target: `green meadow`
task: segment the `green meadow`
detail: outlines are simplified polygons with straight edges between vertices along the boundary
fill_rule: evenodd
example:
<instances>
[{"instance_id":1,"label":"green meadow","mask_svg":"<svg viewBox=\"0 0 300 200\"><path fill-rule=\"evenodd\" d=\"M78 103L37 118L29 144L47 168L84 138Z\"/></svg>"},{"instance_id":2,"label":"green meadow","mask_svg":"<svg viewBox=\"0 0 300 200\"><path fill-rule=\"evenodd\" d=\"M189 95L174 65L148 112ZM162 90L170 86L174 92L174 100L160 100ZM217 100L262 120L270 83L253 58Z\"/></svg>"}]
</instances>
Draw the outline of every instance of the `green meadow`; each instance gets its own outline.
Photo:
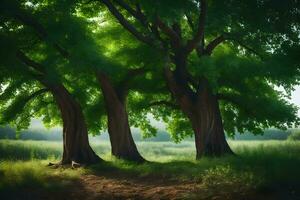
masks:
<instances>
[{"instance_id":1,"label":"green meadow","mask_svg":"<svg viewBox=\"0 0 300 200\"><path fill-rule=\"evenodd\" d=\"M126 161L118 160L110 156L110 146L109 142L92 142L92 147L106 162L77 169L66 168L54 169L46 165L50 162L58 162L61 156L62 150L62 142L41 141L0 140L0 192L4 195L10 195L16 190L23 189L27 191L37 187L44 191L64 191L72 186L81 176L93 174L99 174L104 175L114 173L119 173L129 177L159 179L184 182L189 181L197 184L199 188L199 193L204 190L207 198L211 195L228 193L233 194L244 194L248 196L253 193L263 194L282 195L288 199L296 199L299 194L299 186L300 175L299 171L300 161L300 142L296 141L231 141L229 142L236 155L219 158L204 158L195 162L195 150L193 142L183 142L179 144L175 144L170 142L136 142L141 153L149 162L142 164L138 164ZM188 197L197 199L197 192Z\"/></svg>"}]
</instances>

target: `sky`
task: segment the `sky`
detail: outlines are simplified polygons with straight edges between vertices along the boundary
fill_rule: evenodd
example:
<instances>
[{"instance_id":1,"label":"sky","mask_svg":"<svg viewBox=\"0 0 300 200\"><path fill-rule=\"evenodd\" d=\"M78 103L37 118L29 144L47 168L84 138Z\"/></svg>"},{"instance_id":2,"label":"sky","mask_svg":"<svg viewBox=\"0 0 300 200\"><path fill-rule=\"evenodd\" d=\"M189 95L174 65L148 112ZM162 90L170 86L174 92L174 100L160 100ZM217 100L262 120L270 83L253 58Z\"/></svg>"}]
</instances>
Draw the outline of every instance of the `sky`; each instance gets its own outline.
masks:
<instances>
[{"instance_id":1,"label":"sky","mask_svg":"<svg viewBox=\"0 0 300 200\"><path fill-rule=\"evenodd\" d=\"M297 86L295 91L292 93L292 97L290 101L296 105L300 108L300 86ZM300 109L298 112L298 116L300 117Z\"/></svg>"},{"instance_id":2,"label":"sky","mask_svg":"<svg viewBox=\"0 0 300 200\"><path fill-rule=\"evenodd\" d=\"M300 108L300 85L296 87L295 86L295 91L292 92L292 95L290 100L288 100L292 103L293 103ZM38 129L43 128L43 126L40 120L38 119L33 119L31 123L30 129ZM156 121L152 118L151 120L156 127L160 129L164 129L165 127L163 123L161 122ZM298 112L298 116L300 117L300 109ZM56 127L53 129L57 129L60 127Z\"/></svg>"}]
</instances>

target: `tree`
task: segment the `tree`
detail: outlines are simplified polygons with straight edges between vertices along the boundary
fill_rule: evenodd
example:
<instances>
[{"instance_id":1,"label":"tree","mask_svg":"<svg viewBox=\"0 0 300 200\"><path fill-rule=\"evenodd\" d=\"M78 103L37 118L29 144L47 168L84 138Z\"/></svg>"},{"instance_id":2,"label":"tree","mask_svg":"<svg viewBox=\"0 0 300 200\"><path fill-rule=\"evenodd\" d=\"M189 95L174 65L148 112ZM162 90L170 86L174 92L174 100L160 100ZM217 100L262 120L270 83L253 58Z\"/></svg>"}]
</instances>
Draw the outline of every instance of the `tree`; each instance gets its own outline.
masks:
<instances>
[{"instance_id":1,"label":"tree","mask_svg":"<svg viewBox=\"0 0 300 200\"><path fill-rule=\"evenodd\" d=\"M2 101L8 101L0 108L4 111L0 123L15 122L22 128L28 128L31 117L45 115L44 120L52 122L57 120L58 114L55 110L59 109L63 125L63 155L60 164L72 164L76 163L83 164L90 164L102 161L94 152L90 146L88 140L88 132L81 106L73 96L63 84L64 76L60 76L61 65L65 64L57 58L56 51L60 50L60 46L52 45L51 41L43 42L39 39L47 38L47 34L42 27L37 24L26 11L21 9L21 4L14 4L10 2L6 2L5 6L11 10L3 10L3 17L1 21L1 44L3 44L1 51L1 70L3 79L0 85L5 88L1 95ZM49 96L41 97L45 92L49 92L53 97L56 107L48 106ZM39 27L39 34L36 34L27 27L28 24ZM40 88L37 92L35 88ZM49 119L53 117L56 119Z\"/></svg>"},{"instance_id":2,"label":"tree","mask_svg":"<svg viewBox=\"0 0 300 200\"><path fill-rule=\"evenodd\" d=\"M163 52L165 59L164 69L165 81L169 90L186 119L180 120L175 119L175 126L186 128L186 120L188 120L194 133L197 153L197 158L207 155L218 156L232 152L225 139L224 127L228 134L234 134L235 130L242 132L246 130L258 132L267 127L276 127L283 128L291 125L299 120L296 113L296 107L284 100L281 92L275 90L274 86L282 86L288 93L299 80L299 58L295 55L299 48L299 2L291 0L284 3L274 0L244 2L236 1L227 2L202 0L198 1L151 1L99 0L110 12L121 25L139 41Z\"/></svg>"},{"instance_id":3,"label":"tree","mask_svg":"<svg viewBox=\"0 0 300 200\"><path fill-rule=\"evenodd\" d=\"M105 21L107 25L101 25L101 29L99 29L99 22L91 23L90 28L93 32L92 36L96 41L101 40L101 50L110 56L101 59L105 61L100 67L95 69L96 75L100 85L105 104L105 108L107 113L108 123L108 131L110 138L112 149L112 154L119 158L134 161L145 161L138 152L133 140L130 128L130 124L142 129L144 135L152 135L155 130L151 125L147 117L147 112L140 106L144 99L134 97L135 95L139 96L149 90L154 94L153 90L157 92L161 92L161 86L155 82L155 78L147 78L152 72L156 62L149 64L145 62L145 54L155 55L156 53L152 49L133 40L129 34L125 32L114 22L110 16L105 16L100 18L101 21ZM122 49L120 46L130 43L130 48ZM127 105L129 105L130 116L128 116ZM101 14L106 13L102 11Z\"/></svg>"},{"instance_id":4,"label":"tree","mask_svg":"<svg viewBox=\"0 0 300 200\"><path fill-rule=\"evenodd\" d=\"M144 70L136 69L130 69L126 71L125 67L115 63L104 57L100 48L97 42L99 41L89 35L90 30L88 21L80 16L81 13L76 13L74 3L70 2L65 3L57 2L48 6L45 0L46 7L41 11L44 15L51 12L52 16L46 20L42 20L45 26L31 14L27 13L26 18L23 14L16 17L23 22L23 24L31 28L39 36L41 40L52 46L61 56L67 63L64 68L75 68L75 70L68 70L73 72L72 76L77 76L78 72L81 74L81 79L84 73L89 77L91 72L95 74L99 82L102 93L104 98L98 98L94 93L90 99L95 97L105 103L99 102L91 106L94 108L97 105L104 106L107 114L107 119L108 130L112 147L112 154L119 158L140 162L144 160L138 151L132 137L128 120L128 115L126 109L126 99L128 91L128 82L131 82L130 77L139 75ZM95 111L88 107L84 109L90 117L87 121L94 133L104 126L95 124L95 115L90 113ZM90 87L89 83L83 83L83 87ZM101 113L96 116L102 118ZM113 74L109 73L113 70ZM115 76L118 78L110 78ZM115 74L122 74L118 76Z\"/></svg>"},{"instance_id":5,"label":"tree","mask_svg":"<svg viewBox=\"0 0 300 200\"><path fill-rule=\"evenodd\" d=\"M124 66L108 57L103 56L104 52L102 49L104 45L97 45L98 41L102 41L101 37L97 37L90 34L92 31L90 25L86 19L81 19L73 13L63 16L67 18L73 25L72 31L64 28L66 22L63 19L58 26L61 26L62 34L60 40L67 34L68 39L63 41L64 47L64 51L68 53L61 55L75 66L82 65L86 67L88 71L92 71L97 80L101 90L102 97L100 105L104 106L107 117L107 127L110 139L112 150L112 155L118 158L139 162L143 162L144 158L139 153L132 137L128 119L128 115L126 107L127 96L130 88L129 84L135 76L137 76L143 73L143 69L136 68L132 69L131 66ZM78 34L73 34L75 29ZM79 48L73 48L75 45ZM82 56L84 55L89 55L86 57Z\"/></svg>"}]
</instances>

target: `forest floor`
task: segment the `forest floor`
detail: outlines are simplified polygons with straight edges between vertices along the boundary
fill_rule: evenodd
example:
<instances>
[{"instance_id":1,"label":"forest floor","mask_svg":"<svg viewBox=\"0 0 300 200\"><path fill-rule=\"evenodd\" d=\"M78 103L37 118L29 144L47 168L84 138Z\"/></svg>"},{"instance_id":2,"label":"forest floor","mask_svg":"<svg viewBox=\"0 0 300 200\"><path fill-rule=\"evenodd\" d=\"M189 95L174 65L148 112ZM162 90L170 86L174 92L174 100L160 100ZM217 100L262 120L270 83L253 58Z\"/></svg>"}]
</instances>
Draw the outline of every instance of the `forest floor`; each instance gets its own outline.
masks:
<instances>
[{"instance_id":1,"label":"forest floor","mask_svg":"<svg viewBox=\"0 0 300 200\"><path fill-rule=\"evenodd\" d=\"M280 190L252 191L244 191L239 193L232 188L225 188L219 192L212 188L210 189L194 181L177 181L150 179L143 180L134 178L127 178L113 177L89 175L85 175L80 178L80 183L81 187L75 187L73 191L72 199L79 199L96 200L100 199L133 200L139 200L143 199L156 200L160 199L169 200L185 199L206 200L210 199L215 200L237 200L241 199L256 200L269 200L273 199L280 200L287 200L300 199L300 191L293 190L290 188L277 188Z\"/></svg>"},{"instance_id":2,"label":"forest floor","mask_svg":"<svg viewBox=\"0 0 300 200\"><path fill-rule=\"evenodd\" d=\"M68 182L62 178L59 180L66 183L54 190L53 188L48 190L42 187L29 187L19 188L18 191L1 193L1 199L6 200L70 200L68 199L77 200L152 200L182 200L180 199L193 200L300 200L300 194L299 185L293 185L293 187L287 187L283 185L263 190L250 190L240 191L233 188L224 187L220 190L213 188L208 188L203 184L196 181L171 180L165 179L131 177L105 172L105 173L96 175L94 174L88 174L80 175L78 178ZM50 179L49 182L54 181Z\"/></svg>"},{"instance_id":3,"label":"forest floor","mask_svg":"<svg viewBox=\"0 0 300 200\"><path fill-rule=\"evenodd\" d=\"M117 160L103 156L108 161L97 165L77 169L63 168L54 169L46 166L48 162L56 159L60 156L58 148L60 143L43 142L29 141L15 141L1 140L0 145L0 199L5 200L27 200L64 200L75 199L100 200L113 199L120 200L127 199L135 200L150 199L154 200L159 199L211 199L215 200L232 199L237 200L241 199L276 200L300 200L300 174L299 170L300 162L300 142L279 142L275 141L253 142L235 142L230 144L239 156L209 159L205 158L195 162L192 154L188 154L193 148L193 143L184 143L178 146L170 143L146 143L137 145L145 158L151 161L140 165L133 163ZM109 151L104 144L93 146L99 155L105 154Z\"/></svg>"}]
</instances>

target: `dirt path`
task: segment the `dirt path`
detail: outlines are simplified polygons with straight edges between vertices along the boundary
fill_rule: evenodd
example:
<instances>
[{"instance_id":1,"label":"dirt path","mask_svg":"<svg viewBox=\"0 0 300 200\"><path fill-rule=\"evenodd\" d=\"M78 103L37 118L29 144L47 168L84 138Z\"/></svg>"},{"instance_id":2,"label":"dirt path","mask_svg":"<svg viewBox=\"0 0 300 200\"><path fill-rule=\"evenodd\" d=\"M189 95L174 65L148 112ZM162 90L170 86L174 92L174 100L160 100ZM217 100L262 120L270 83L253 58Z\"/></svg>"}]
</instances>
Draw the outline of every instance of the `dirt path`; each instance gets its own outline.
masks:
<instances>
[{"instance_id":1,"label":"dirt path","mask_svg":"<svg viewBox=\"0 0 300 200\"><path fill-rule=\"evenodd\" d=\"M92 175L83 175L80 180L80 186L79 190L75 191L74 196L72 195L74 197L84 198L88 200L104 199L129 200L154 199L152 200L161 199L172 200L190 198L188 197L191 193L195 193L197 190L197 184L190 182L180 182L180 183L171 181L147 179L143 180L139 178L140 179L134 179L130 178L124 179L116 179L109 177L100 176ZM80 197L76 195L80 193Z\"/></svg>"},{"instance_id":2,"label":"dirt path","mask_svg":"<svg viewBox=\"0 0 300 200\"><path fill-rule=\"evenodd\" d=\"M101 175L88 174L81 176L77 185L71 189L71 197L75 200L127 200L175 200L179 199L196 200L250 200L284 200L289 199L293 200L300 199L295 196L293 198L289 198L280 191L275 191L268 193L258 193L254 191L247 193L233 193L233 191L215 191L212 187L209 191L203 187L200 183L189 181L173 181L168 179L156 178L153 177L143 178L128 176L123 176L118 174L112 175L105 174Z\"/></svg>"}]
</instances>

